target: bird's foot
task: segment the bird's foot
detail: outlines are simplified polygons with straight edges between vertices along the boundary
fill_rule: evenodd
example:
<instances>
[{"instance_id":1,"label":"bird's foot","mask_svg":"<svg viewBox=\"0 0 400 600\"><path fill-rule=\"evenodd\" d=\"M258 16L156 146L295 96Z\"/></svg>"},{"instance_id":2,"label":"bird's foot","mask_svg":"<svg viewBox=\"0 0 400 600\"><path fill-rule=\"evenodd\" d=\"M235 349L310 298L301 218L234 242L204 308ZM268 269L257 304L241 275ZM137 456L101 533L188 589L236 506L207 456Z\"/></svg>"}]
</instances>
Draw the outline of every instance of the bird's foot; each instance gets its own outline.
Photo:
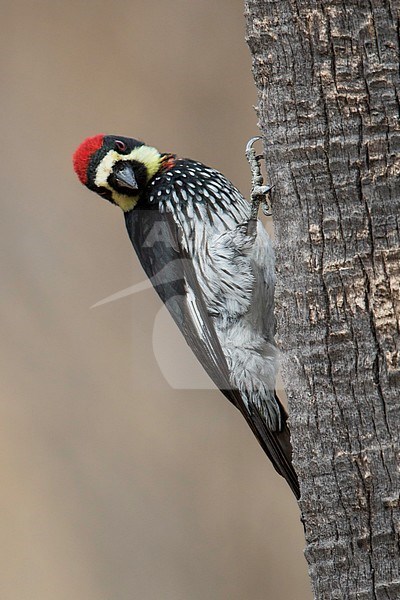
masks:
<instances>
[{"instance_id":1,"label":"bird's foot","mask_svg":"<svg viewBox=\"0 0 400 600\"><path fill-rule=\"evenodd\" d=\"M261 172L260 161L263 157L262 155L256 155L253 145L256 141L262 139L259 135L249 140L247 144L245 153L251 169L252 175L251 204L250 222L257 220L260 205L261 204L264 215L268 216L272 215L270 203L268 197L272 188L273 187L264 184Z\"/></svg>"}]
</instances>

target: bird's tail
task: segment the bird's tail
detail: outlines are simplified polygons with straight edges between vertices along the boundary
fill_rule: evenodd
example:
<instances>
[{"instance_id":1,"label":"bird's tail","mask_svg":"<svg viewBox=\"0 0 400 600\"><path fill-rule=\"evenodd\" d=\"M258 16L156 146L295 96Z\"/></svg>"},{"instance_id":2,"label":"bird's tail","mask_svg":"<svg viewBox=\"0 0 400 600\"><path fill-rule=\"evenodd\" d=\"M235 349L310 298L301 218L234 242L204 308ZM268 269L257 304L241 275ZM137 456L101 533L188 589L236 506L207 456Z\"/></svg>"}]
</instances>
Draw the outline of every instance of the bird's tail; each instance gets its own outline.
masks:
<instances>
[{"instance_id":1,"label":"bird's tail","mask_svg":"<svg viewBox=\"0 0 400 600\"><path fill-rule=\"evenodd\" d=\"M285 478L293 492L297 500L300 498L300 491L298 479L292 463L292 448L290 436L290 431L287 423L288 417L287 413L275 393L275 399L279 406L281 413L281 427L279 431L271 431L266 425L261 415L255 406L249 406L247 414L244 415L248 423L263 449L271 461L276 471Z\"/></svg>"}]
</instances>

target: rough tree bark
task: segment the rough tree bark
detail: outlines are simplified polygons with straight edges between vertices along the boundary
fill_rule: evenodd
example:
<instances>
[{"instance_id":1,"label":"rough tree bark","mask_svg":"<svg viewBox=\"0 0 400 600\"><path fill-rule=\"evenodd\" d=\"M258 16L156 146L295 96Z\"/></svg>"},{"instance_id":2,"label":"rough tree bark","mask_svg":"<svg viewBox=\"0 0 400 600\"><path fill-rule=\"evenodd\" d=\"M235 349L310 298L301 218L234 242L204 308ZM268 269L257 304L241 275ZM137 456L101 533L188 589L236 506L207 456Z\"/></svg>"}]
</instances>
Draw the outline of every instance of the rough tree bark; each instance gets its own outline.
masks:
<instances>
[{"instance_id":1,"label":"rough tree bark","mask_svg":"<svg viewBox=\"0 0 400 600\"><path fill-rule=\"evenodd\" d=\"M267 171L275 189L273 197L278 279L276 306L285 385L288 395L295 461L303 493L300 503L306 534L306 554L316 599L400 599L399 521L400 465L400 406L399 397L400 233L399 20L400 2L393 0L246 0L248 42L253 58L253 70L258 92L258 115L265 142Z\"/></svg>"}]
</instances>

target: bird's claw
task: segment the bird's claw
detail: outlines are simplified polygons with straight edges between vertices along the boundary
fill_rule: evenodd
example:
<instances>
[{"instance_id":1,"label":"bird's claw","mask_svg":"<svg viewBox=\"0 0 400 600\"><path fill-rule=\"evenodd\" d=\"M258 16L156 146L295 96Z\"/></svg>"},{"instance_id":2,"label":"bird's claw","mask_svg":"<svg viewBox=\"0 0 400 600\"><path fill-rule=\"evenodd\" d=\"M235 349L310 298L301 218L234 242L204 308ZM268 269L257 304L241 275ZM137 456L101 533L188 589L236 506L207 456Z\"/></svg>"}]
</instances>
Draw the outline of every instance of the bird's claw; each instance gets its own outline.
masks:
<instances>
[{"instance_id":1,"label":"bird's claw","mask_svg":"<svg viewBox=\"0 0 400 600\"><path fill-rule=\"evenodd\" d=\"M247 143L245 153L246 151L246 156L252 152L254 152L253 148L252 148L254 143L259 140L262 139L261 136L254 136L256 137L252 137Z\"/></svg>"},{"instance_id":2,"label":"bird's claw","mask_svg":"<svg viewBox=\"0 0 400 600\"><path fill-rule=\"evenodd\" d=\"M263 177L261 173L260 162L264 155L256 155L253 144L262 138L259 136L255 136L249 140L246 146L245 154L250 166L252 174L251 205L251 213L250 220L257 220L260 204L261 204L264 215L271 216L271 207L267 197L271 190L271 186L265 185L263 183Z\"/></svg>"}]
</instances>

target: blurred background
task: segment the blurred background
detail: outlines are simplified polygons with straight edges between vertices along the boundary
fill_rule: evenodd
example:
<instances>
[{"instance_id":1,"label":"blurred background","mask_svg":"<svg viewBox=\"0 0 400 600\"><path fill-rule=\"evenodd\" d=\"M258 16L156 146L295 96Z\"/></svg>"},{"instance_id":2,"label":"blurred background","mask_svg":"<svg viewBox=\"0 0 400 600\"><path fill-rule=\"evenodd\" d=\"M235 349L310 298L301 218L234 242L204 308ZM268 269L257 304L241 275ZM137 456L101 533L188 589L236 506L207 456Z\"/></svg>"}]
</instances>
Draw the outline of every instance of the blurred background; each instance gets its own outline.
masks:
<instances>
[{"instance_id":1,"label":"blurred background","mask_svg":"<svg viewBox=\"0 0 400 600\"><path fill-rule=\"evenodd\" d=\"M84 137L103 132L139 137L161 149L198 159L224 172L247 195L250 177L244 154L245 142L257 132L250 54L244 40L243 2L206 0L165 2L125 0L115 2L38 0L34 2L2 2L1 54L3 105L1 116L2 143L1 294L1 468L3 485L0 498L1 542L0 597L5 600L309 600L311 596L303 552L304 541L297 506L284 481L273 470L239 413L215 390L174 389L160 371L163 359L181 365L182 348L152 289L91 309L100 299L144 280L128 239L120 211L82 187L72 170L71 154Z\"/></svg>"}]
</instances>

